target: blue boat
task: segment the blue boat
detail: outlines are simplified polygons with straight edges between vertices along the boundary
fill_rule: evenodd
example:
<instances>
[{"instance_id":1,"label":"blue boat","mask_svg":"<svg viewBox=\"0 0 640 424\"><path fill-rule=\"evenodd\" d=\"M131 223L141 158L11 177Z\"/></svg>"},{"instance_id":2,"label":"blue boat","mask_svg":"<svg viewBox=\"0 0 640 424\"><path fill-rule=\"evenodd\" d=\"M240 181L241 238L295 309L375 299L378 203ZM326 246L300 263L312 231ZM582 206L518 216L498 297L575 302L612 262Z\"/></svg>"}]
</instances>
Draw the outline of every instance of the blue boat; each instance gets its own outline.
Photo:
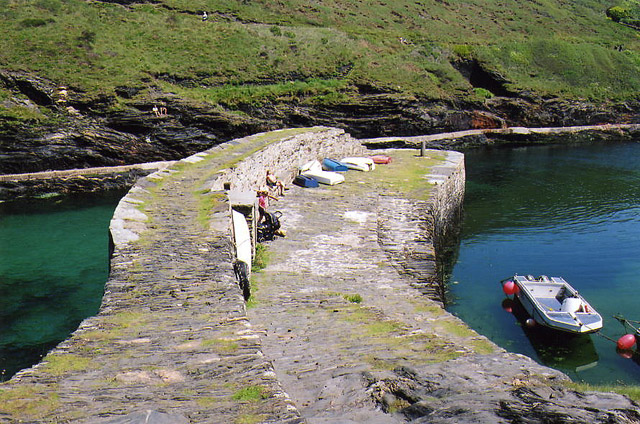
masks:
<instances>
[{"instance_id":1,"label":"blue boat","mask_svg":"<svg viewBox=\"0 0 640 424\"><path fill-rule=\"evenodd\" d=\"M297 175L294 180L293 183L301 187L310 188L318 187L319 185L318 181L311 177L310 177L303 175Z\"/></svg>"},{"instance_id":2,"label":"blue boat","mask_svg":"<svg viewBox=\"0 0 640 424\"><path fill-rule=\"evenodd\" d=\"M322 165L324 170L335 172L345 172L349 169L347 165L337 160L329 158L324 158L323 161Z\"/></svg>"}]
</instances>

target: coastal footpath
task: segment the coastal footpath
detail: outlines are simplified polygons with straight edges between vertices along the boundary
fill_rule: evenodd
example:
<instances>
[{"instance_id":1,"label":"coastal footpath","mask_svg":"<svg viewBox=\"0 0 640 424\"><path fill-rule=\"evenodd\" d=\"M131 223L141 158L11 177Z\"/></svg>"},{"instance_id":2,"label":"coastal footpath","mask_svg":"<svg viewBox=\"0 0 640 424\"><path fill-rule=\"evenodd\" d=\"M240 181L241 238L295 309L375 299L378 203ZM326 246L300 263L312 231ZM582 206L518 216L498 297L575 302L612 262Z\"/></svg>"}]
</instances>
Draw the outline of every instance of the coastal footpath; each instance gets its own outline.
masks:
<instances>
[{"instance_id":1,"label":"coastal footpath","mask_svg":"<svg viewBox=\"0 0 640 424\"><path fill-rule=\"evenodd\" d=\"M281 211L285 236L262 246L262 266L252 274L253 296L246 305L233 272L234 251L230 236L230 215L225 189L254 190L262 185L267 168L289 184L299 165L313 158L369 154L361 143L339 129L319 127L258 134L224 143L141 179L121 201L110 224L114 247L111 270L100 312L82 323L79 329L35 366L0 385L0 423L142 423L269 423L530 422L619 423L640 422L640 408L623 396L606 393L579 393L569 388L568 377L520 355L507 353L445 311L439 302L435 270L435 243L447 234L446 224L458 214L464 191L464 162L460 153L428 150L421 158L416 150L390 150L395 161L370 173L349 172L345 184L314 189L292 188L270 207Z\"/></svg>"}]
</instances>

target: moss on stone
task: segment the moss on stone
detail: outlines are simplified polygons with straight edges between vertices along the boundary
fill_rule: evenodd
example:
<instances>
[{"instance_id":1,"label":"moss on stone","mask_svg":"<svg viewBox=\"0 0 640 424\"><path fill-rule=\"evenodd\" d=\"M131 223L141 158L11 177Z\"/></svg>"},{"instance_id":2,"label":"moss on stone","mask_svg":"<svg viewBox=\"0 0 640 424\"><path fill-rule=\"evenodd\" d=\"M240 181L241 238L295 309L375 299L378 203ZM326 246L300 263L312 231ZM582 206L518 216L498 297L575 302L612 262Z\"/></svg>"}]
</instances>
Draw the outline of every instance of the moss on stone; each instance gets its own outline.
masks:
<instances>
[{"instance_id":1,"label":"moss on stone","mask_svg":"<svg viewBox=\"0 0 640 424\"><path fill-rule=\"evenodd\" d=\"M91 364L91 358L80 356L76 354L65 353L63 354L50 354L45 357L43 361L42 371L55 376L60 376L69 372L82 371L90 368Z\"/></svg>"},{"instance_id":2,"label":"moss on stone","mask_svg":"<svg viewBox=\"0 0 640 424\"><path fill-rule=\"evenodd\" d=\"M236 352L239 348L238 341L219 338L214 339L207 339L203 340L201 346L204 348L211 348L217 352L224 353Z\"/></svg>"},{"instance_id":3,"label":"moss on stone","mask_svg":"<svg viewBox=\"0 0 640 424\"><path fill-rule=\"evenodd\" d=\"M59 397L55 390L55 385L47 385L46 387L41 385L21 385L5 389L0 386L0 415L5 414L16 417L20 417L23 420L37 420L42 418L57 410L60 406Z\"/></svg>"},{"instance_id":4,"label":"moss on stone","mask_svg":"<svg viewBox=\"0 0 640 424\"><path fill-rule=\"evenodd\" d=\"M237 401L246 402L253 402L268 398L270 395L268 390L266 387L258 385L253 385L242 388L238 390L232 395L232 399Z\"/></svg>"},{"instance_id":5,"label":"moss on stone","mask_svg":"<svg viewBox=\"0 0 640 424\"><path fill-rule=\"evenodd\" d=\"M237 419L233 422L236 424L255 424L264 422L267 417L263 414L252 414L244 413L237 417Z\"/></svg>"},{"instance_id":6,"label":"moss on stone","mask_svg":"<svg viewBox=\"0 0 640 424\"><path fill-rule=\"evenodd\" d=\"M472 329L462 322L447 320L438 321L437 326L442 329L448 333L453 335L457 337L465 337L463 338L478 336Z\"/></svg>"}]
</instances>

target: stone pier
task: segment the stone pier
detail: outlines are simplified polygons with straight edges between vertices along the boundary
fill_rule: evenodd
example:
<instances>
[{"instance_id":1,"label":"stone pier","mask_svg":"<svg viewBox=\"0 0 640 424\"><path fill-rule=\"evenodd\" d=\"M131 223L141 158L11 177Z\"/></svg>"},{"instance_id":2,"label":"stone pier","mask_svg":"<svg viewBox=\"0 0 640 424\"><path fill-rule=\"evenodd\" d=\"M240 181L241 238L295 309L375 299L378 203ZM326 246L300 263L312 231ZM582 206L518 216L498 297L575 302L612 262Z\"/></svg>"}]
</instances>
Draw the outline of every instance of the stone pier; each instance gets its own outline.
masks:
<instances>
[{"instance_id":1,"label":"stone pier","mask_svg":"<svg viewBox=\"0 0 640 424\"><path fill-rule=\"evenodd\" d=\"M598 422L617 423L640 422L640 411L629 399L613 394L579 393L567 388L568 377L522 356L505 352L442 309L434 285L435 242L462 202L464 175L463 156L453 152L427 151L427 157L417 157L415 149L390 152L395 161L368 174L349 171L345 184L308 190L293 186L270 208L281 211L285 235L260 248L264 268L252 273L252 298L246 304L234 276L229 209L224 188L251 191L262 185L268 168L289 184L298 166L311 159L367 154L362 145L341 130L319 127L276 131L235 140L190 157L140 180L118 206L111 225L114 252L101 310L36 365L0 385L0 423L327 423Z\"/></svg>"}]
</instances>

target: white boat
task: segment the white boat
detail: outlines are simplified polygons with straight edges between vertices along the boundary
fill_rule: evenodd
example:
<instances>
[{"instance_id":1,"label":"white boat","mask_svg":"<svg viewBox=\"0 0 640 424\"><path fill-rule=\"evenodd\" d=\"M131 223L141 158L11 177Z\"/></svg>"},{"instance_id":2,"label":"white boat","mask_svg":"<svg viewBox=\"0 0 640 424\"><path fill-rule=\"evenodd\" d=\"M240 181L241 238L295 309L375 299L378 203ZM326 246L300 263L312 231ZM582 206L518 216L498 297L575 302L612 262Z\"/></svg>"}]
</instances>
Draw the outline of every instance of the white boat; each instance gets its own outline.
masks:
<instances>
[{"instance_id":1,"label":"white boat","mask_svg":"<svg viewBox=\"0 0 640 424\"><path fill-rule=\"evenodd\" d=\"M343 175L336 172L328 171L324 171L319 161L315 160L306 163L300 167L300 174L314 179L320 183L328 185L333 185L344 182L345 179Z\"/></svg>"},{"instance_id":2,"label":"white boat","mask_svg":"<svg viewBox=\"0 0 640 424\"><path fill-rule=\"evenodd\" d=\"M347 157L340 160L340 162L345 164L348 168L366 172L371 171L375 169L375 164L373 159L364 157Z\"/></svg>"},{"instance_id":3,"label":"white boat","mask_svg":"<svg viewBox=\"0 0 640 424\"><path fill-rule=\"evenodd\" d=\"M233 234L236 250L236 260L234 263L234 271L244 297L247 301L250 296L250 279L252 259L252 252L253 252L250 232L246 218L243 214L232 209L232 222Z\"/></svg>"},{"instance_id":4,"label":"white boat","mask_svg":"<svg viewBox=\"0 0 640 424\"><path fill-rule=\"evenodd\" d=\"M250 266L252 262L252 246L249 228L245 217L242 213L232 210L232 215L234 239L236 248L236 256L237 260L241 261Z\"/></svg>"},{"instance_id":5,"label":"white boat","mask_svg":"<svg viewBox=\"0 0 640 424\"><path fill-rule=\"evenodd\" d=\"M529 315L539 324L554 329L577 334L594 332L600 330L603 325L602 317L570 284L560 277L552 277L542 276L535 278L531 275L525 276L516 275L502 283L507 285L510 280L518 287L515 294Z\"/></svg>"}]
</instances>

